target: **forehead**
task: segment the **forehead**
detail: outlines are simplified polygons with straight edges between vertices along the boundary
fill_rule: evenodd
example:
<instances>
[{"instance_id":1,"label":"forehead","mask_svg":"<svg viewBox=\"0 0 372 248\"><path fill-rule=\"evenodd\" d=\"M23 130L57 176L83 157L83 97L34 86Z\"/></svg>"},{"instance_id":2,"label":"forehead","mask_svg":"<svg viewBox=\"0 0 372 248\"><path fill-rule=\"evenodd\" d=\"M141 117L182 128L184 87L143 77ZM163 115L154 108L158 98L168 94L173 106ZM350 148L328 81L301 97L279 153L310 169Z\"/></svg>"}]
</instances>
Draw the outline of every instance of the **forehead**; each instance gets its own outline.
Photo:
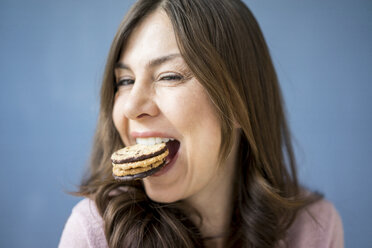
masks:
<instances>
[{"instance_id":1,"label":"forehead","mask_svg":"<svg viewBox=\"0 0 372 248\"><path fill-rule=\"evenodd\" d=\"M161 10L157 10L144 18L134 29L123 47L120 57L120 61L123 61L127 63L134 62L140 60L149 60L155 57L159 57L168 54L179 53L179 51L171 22L165 12Z\"/></svg>"}]
</instances>

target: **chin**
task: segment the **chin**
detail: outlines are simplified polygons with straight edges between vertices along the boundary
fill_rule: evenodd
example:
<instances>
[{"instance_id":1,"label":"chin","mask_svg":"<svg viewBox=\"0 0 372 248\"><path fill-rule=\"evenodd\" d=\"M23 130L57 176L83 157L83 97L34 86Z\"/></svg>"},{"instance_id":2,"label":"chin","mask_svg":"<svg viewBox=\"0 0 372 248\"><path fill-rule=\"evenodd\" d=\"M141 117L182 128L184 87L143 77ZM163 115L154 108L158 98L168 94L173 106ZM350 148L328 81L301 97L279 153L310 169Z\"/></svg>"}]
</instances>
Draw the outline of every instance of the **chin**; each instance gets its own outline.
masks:
<instances>
[{"instance_id":1,"label":"chin","mask_svg":"<svg viewBox=\"0 0 372 248\"><path fill-rule=\"evenodd\" d=\"M183 199L182 193L183 191L177 184L177 187L172 187L171 185L167 184L159 184L152 182L148 180L144 180L144 188L147 196L153 201L161 203L172 203Z\"/></svg>"},{"instance_id":2,"label":"chin","mask_svg":"<svg viewBox=\"0 0 372 248\"><path fill-rule=\"evenodd\" d=\"M152 200L156 202L163 203L170 203L178 201L184 199L184 196L188 188L185 184L186 183L184 180L186 172L184 169L185 167L180 165L184 163L174 163L178 156L176 156L174 160L167 166L159 172L147 178L143 179L143 185L147 196Z\"/></svg>"},{"instance_id":3,"label":"chin","mask_svg":"<svg viewBox=\"0 0 372 248\"><path fill-rule=\"evenodd\" d=\"M174 195L167 192L156 190L149 189L145 188L146 194L151 200L156 202L163 203L172 203L177 201L181 199L178 195Z\"/></svg>"}]
</instances>

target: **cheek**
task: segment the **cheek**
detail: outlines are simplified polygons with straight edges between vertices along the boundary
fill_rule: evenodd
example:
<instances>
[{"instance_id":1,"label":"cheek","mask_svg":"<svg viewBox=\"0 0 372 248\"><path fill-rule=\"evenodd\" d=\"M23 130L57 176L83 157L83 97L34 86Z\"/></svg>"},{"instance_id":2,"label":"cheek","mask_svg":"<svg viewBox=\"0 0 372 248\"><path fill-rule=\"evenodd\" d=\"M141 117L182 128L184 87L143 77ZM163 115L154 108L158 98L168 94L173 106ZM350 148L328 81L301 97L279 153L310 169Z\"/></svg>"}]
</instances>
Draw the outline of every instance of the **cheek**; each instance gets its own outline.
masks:
<instances>
[{"instance_id":1,"label":"cheek","mask_svg":"<svg viewBox=\"0 0 372 248\"><path fill-rule=\"evenodd\" d=\"M198 180L198 184L203 181L207 180L207 176L201 181L198 175L203 175L217 168L219 150L221 139L221 128L219 119L215 110L215 108L202 86L199 83L195 82L190 84L177 94L174 95L177 96L169 101L174 104L168 103L166 108L169 114L167 115L182 136L187 159L189 175L192 182Z\"/></svg>"},{"instance_id":2,"label":"cheek","mask_svg":"<svg viewBox=\"0 0 372 248\"><path fill-rule=\"evenodd\" d=\"M187 138L187 143L189 182L190 195L200 191L213 181L217 173L219 167L218 162L219 149L221 141L221 129L219 120L214 107L208 96L202 90L195 99L195 101L191 104L190 113L187 114L189 136Z\"/></svg>"},{"instance_id":3,"label":"cheek","mask_svg":"<svg viewBox=\"0 0 372 248\"><path fill-rule=\"evenodd\" d=\"M205 176L206 172L211 172L217 168L219 149L221 141L221 131L220 124L213 107L208 98L207 98L200 102L196 106L196 113L189 119L190 123L190 135L189 139L190 149L190 157L192 169L203 173Z\"/></svg>"},{"instance_id":4,"label":"cheek","mask_svg":"<svg viewBox=\"0 0 372 248\"><path fill-rule=\"evenodd\" d=\"M128 127L127 126L127 119L124 114L123 112L123 108L124 104L121 98L119 97L115 97L115 100L113 108L112 116L114 125L120 136L123 142L127 144L128 141L125 134Z\"/></svg>"},{"instance_id":5,"label":"cheek","mask_svg":"<svg viewBox=\"0 0 372 248\"><path fill-rule=\"evenodd\" d=\"M215 108L204 89L195 79L186 85L178 88L162 91L158 90L159 99L158 103L161 110L165 117L180 131L181 135L189 135L198 133L203 136L209 134L214 134L213 136L219 135L220 129L220 125L218 117L216 113Z\"/></svg>"},{"instance_id":6,"label":"cheek","mask_svg":"<svg viewBox=\"0 0 372 248\"><path fill-rule=\"evenodd\" d=\"M112 116L115 128L120 132L118 127L120 127L119 123L122 122L123 118L121 114L120 115L120 110L119 105L116 97L115 99L115 103L114 101Z\"/></svg>"},{"instance_id":7,"label":"cheek","mask_svg":"<svg viewBox=\"0 0 372 248\"><path fill-rule=\"evenodd\" d=\"M187 123L185 127L190 134L190 138L193 138L193 143L206 148L214 148L219 146L220 140L220 122L212 102L207 94L199 83L194 89L193 93L188 102L185 112L185 122Z\"/></svg>"}]
</instances>

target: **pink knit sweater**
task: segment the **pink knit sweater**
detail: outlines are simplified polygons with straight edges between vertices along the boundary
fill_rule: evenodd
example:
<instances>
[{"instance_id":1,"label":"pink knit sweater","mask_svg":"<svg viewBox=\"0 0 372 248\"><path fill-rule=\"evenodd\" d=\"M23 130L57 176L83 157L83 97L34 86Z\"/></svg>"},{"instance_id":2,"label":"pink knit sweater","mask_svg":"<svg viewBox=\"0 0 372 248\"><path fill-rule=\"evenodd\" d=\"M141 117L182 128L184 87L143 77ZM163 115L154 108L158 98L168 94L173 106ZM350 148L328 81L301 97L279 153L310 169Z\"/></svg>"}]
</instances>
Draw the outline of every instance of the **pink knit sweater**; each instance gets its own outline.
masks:
<instances>
[{"instance_id":1,"label":"pink knit sweater","mask_svg":"<svg viewBox=\"0 0 372 248\"><path fill-rule=\"evenodd\" d=\"M289 230L288 235L286 240L290 247L301 248L344 248L342 223L339 215L333 205L329 201L323 200L309 206L306 211L300 212L295 221ZM88 199L83 199L73 208L72 213L67 222L64 228L58 248L72 248L76 247L83 248L85 247L94 248L108 247L103 230L103 221L101 217L98 213L94 202ZM310 215L316 218L316 222Z\"/></svg>"}]
</instances>

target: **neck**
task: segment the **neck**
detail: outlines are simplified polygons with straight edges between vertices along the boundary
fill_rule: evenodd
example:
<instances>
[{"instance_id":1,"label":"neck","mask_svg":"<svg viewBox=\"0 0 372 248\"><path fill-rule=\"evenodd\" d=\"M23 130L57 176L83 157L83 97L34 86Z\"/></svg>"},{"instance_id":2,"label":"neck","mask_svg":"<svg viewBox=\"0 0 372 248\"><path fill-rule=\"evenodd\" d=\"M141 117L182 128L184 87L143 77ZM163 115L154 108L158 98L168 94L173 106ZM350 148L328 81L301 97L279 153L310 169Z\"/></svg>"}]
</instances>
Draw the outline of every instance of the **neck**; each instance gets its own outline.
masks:
<instances>
[{"instance_id":1,"label":"neck","mask_svg":"<svg viewBox=\"0 0 372 248\"><path fill-rule=\"evenodd\" d=\"M232 187L228 187L227 185L220 184L219 187L214 188L212 192L208 190L209 193L201 194L197 196L190 198L188 202L198 211L201 216L202 220L199 228L204 238L209 239L213 239L222 237L227 231L230 224L231 215L232 207L231 205L232 199L231 195L233 194ZM198 223L196 218L194 223Z\"/></svg>"},{"instance_id":2,"label":"neck","mask_svg":"<svg viewBox=\"0 0 372 248\"><path fill-rule=\"evenodd\" d=\"M202 191L188 199L187 202L198 211L202 219L201 224L195 215L190 217L196 224L200 223L199 228L205 240L205 245L208 247L222 247L228 234L232 214L233 190L233 186L236 161L237 144L235 144L228 158L224 164L220 166L216 172L217 174L213 181L208 184Z\"/></svg>"}]
</instances>

